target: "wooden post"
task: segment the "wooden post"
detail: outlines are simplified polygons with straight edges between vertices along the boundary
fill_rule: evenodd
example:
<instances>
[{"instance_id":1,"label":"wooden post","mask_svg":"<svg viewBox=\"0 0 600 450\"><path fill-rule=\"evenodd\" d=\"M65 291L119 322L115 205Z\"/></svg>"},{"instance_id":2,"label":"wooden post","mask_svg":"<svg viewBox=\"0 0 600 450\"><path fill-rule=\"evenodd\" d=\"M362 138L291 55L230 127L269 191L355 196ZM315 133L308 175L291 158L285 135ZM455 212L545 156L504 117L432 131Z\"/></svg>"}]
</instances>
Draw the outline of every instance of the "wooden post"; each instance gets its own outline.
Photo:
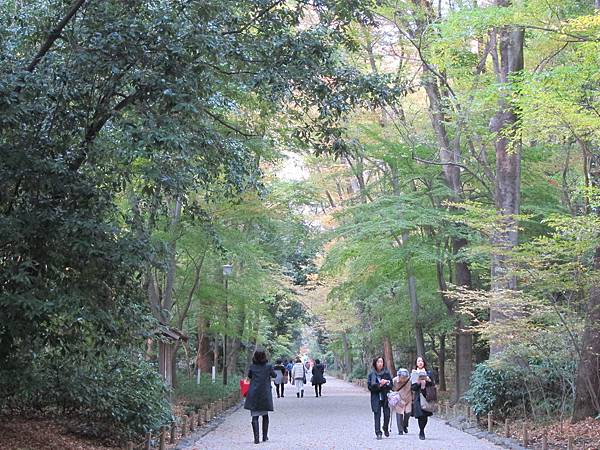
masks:
<instances>
[{"instance_id":1,"label":"wooden post","mask_svg":"<svg viewBox=\"0 0 600 450\"><path fill-rule=\"evenodd\" d=\"M187 433L187 419L188 419L186 415L183 415L182 418L182 426L181 433L182 437L185 437Z\"/></svg>"},{"instance_id":2,"label":"wooden post","mask_svg":"<svg viewBox=\"0 0 600 450\"><path fill-rule=\"evenodd\" d=\"M170 433L170 444L174 444L175 443L176 431L176 426L177 426L175 421L173 421L171 422Z\"/></svg>"},{"instance_id":3,"label":"wooden post","mask_svg":"<svg viewBox=\"0 0 600 450\"><path fill-rule=\"evenodd\" d=\"M569 436L568 441L568 445L567 449L570 450L574 450L574 440L573 436Z\"/></svg>"},{"instance_id":4,"label":"wooden post","mask_svg":"<svg viewBox=\"0 0 600 450\"><path fill-rule=\"evenodd\" d=\"M493 432L493 421L492 414L493 413L489 412L487 417L488 419L488 432Z\"/></svg>"},{"instance_id":5,"label":"wooden post","mask_svg":"<svg viewBox=\"0 0 600 450\"><path fill-rule=\"evenodd\" d=\"M192 411L189 416L189 426L190 432L194 432L195 428L195 421L194 414Z\"/></svg>"},{"instance_id":6,"label":"wooden post","mask_svg":"<svg viewBox=\"0 0 600 450\"><path fill-rule=\"evenodd\" d=\"M453 416L456 417L458 415L457 412L458 405L456 403L453 407Z\"/></svg>"},{"instance_id":7,"label":"wooden post","mask_svg":"<svg viewBox=\"0 0 600 450\"><path fill-rule=\"evenodd\" d=\"M470 424L471 422L471 410L469 406L467 404L466 408L466 412L467 420Z\"/></svg>"},{"instance_id":8,"label":"wooden post","mask_svg":"<svg viewBox=\"0 0 600 450\"><path fill-rule=\"evenodd\" d=\"M151 450L151 441L152 437L151 432L147 432L149 433L146 433L145 445L145 449L147 450Z\"/></svg>"},{"instance_id":9,"label":"wooden post","mask_svg":"<svg viewBox=\"0 0 600 450\"><path fill-rule=\"evenodd\" d=\"M446 402L445 405L445 414L448 419L450 414L449 411L449 402Z\"/></svg>"},{"instance_id":10,"label":"wooden post","mask_svg":"<svg viewBox=\"0 0 600 450\"><path fill-rule=\"evenodd\" d=\"M203 412L202 410L198 410L197 417L197 426L200 427L202 426L203 422Z\"/></svg>"},{"instance_id":11,"label":"wooden post","mask_svg":"<svg viewBox=\"0 0 600 450\"><path fill-rule=\"evenodd\" d=\"M159 449L160 450L165 450L166 427L161 425L160 430Z\"/></svg>"},{"instance_id":12,"label":"wooden post","mask_svg":"<svg viewBox=\"0 0 600 450\"><path fill-rule=\"evenodd\" d=\"M542 450L548 450L548 434L546 429L545 428L543 433L542 440Z\"/></svg>"},{"instance_id":13,"label":"wooden post","mask_svg":"<svg viewBox=\"0 0 600 450\"><path fill-rule=\"evenodd\" d=\"M509 420L507 417L505 420L505 436L506 438L510 438L510 427Z\"/></svg>"},{"instance_id":14,"label":"wooden post","mask_svg":"<svg viewBox=\"0 0 600 450\"><path fill-rule=\"evenodd\" d=\"M132 450L134 449L134 445L133 442L129 441L127 444L127 450Z\"/></svg>"},{"instance_id":15,"label":"wooden post","mask_svg":"<svg viewBox=\"0 0 600 450\"><path fill-rule=\"evenodd\" d=\"M528 447L529 442L528 437L528 431L526 422L524 422L523 425L523 445L524 447Z\"/></svg>"}]
</instances>

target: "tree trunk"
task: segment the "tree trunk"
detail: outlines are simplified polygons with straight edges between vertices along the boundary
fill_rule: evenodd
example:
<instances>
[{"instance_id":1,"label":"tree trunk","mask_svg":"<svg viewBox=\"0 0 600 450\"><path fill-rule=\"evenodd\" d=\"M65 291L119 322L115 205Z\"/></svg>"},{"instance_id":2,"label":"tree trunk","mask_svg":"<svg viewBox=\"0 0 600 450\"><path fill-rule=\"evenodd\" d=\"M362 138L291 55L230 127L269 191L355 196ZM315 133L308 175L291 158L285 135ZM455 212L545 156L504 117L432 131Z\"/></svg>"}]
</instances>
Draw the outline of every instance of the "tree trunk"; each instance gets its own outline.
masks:
<instances>
[{"instance_id":1,"label":"tree trunk","mask_svg":"<svg viewBox=\"0 0 600 450\"><path fill-rule=\"evenodd\" d=\"M348 332L344 332L342 336L343 349L344 353L344 358L343 362L344 366L344 369L349 376L353 370L352 363L352 358L350 346L348 336Z\"/></svg>"},{"instance_id":2,"label":"tree trunk","mask_svg":"<svg viewBox=\"0 0 600 450\"><path fill-rule=\"evenodd\" d=\"M509 96L514 93L509 92L502 95L499 102L499 108L490 125L491 131L496 134L495 142L496 166L495 203L499 224L491 239L492 248L491 267L491 290L498 292L515 290L517 286L516 277L510 274L507 254L518 244L518 216L520 209L520 200L521 144L517 112L511 104ZM523 54L524 32L522 28L507 26L498 31L500 64L496 70L497 79L506 86L510 87L511 77L523 70L524 64ZM490 309L490 323L500 323L515 313L508 313L507 305L499 302ZM492 338L490 345L490 356L501 353L504 347L502 338ZM509 6L509 0L496 0L496 6Z\"/></svg>"},{"instance_id":3,"label":"tree trunk","mask_svg":"<svg viewBox=\"0 0 600 450\"><path fill-rule=\"evenodd\" d=\"M397 375L396 374L396 370L393 358L393 351L390 339L388 336L385 336L383 340L383 353L386 363L388 369L393 376Z\"/></svg>"},{"instance_id":4,"label":"tree trunk","mask_svg":"<svg viewBox=\"0 0 600 450\"><path fill-rule=\"evenodd\" d=\"M446 334L441 334L440 337L440 342L439 357L438 355L439 361L439 388L442 392L447 390L446 383L445 369L446 357Z\"/></svg>"},{"instance_id":5,"label":"tree trunk","mask_svg":"<svg viewBox=\"0 0 600 450\"><path fill-rule=\"evenodd\" d=\"M210 373L212 364L210 357L210 345L209 338L207 334L208 322L205 318L199 317L198 322L198 343L196 363L196 367L200 369L202 373Z\"/></svg>"},{"instance_id":6,"label":"tree trunk","mask_svg":"<svg viewBox=\"0 0 600 450\"><path fill-rule=\"evenodd\" d=\"M574 422L589 417L597 417L600 413L600 285L596 285L590 290L585 330L583 334L581 356L578 367L578 371L576 381L576 395L572 418ZM596 271L600 271L600 245L596 250L594 261L594 267Z\"/></svg>"},{"instance_id":7,"label":"tree trunk","mask_svg":"<svg viewBox=\"0 0 600 450\"><path fill-rule=\"evenodd\" d=\"M425 350L424 337L420 317L420 307L418 302L416 286L416 279L409 259L406 263L406 268L408 280L408 285L409 295L414 324L417 353L418 356L425 356ZM402 240L404 244L408 241L408 233L404 232L402 235Z\"/></svg>"}]
</instances>

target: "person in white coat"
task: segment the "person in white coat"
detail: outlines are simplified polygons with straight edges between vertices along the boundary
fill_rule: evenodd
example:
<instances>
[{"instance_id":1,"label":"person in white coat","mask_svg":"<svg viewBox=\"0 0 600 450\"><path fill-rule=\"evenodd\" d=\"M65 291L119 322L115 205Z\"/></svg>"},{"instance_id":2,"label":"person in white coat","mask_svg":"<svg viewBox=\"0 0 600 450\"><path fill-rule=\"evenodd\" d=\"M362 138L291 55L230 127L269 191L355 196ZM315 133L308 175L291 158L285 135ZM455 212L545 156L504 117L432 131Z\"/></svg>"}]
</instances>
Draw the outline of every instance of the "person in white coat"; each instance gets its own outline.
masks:
<instances>
[{"instance_id":1,"label":"person in white coat","mask_svg":"<svg viewBox=\"0 0 600 450\"><path fill-rule=\"evenodd\" d=\"M297 392L297 397L300 398L304 396L304 386L306 378L306 370L299 357L297 357L291 373L291 379L293 379Z\"/></svg>"}]
</instances>

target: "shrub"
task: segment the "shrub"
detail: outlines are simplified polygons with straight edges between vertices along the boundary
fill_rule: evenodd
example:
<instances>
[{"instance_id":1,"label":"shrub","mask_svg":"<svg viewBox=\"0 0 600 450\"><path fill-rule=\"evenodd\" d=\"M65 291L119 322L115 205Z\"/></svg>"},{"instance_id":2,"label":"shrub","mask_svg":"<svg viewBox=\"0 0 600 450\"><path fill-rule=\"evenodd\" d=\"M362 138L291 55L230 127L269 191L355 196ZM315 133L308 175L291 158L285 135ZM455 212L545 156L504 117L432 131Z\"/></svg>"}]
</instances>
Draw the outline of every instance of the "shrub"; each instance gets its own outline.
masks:
<instances>
[{"instance_id":1,"label":"shrub","mask_svg":"<svg viewBox=\"0 0 600 450\"><path fill-rule=\"evenodd\" d=\"M502 359L487 361L478 365L472 374L470 388L464 397L478 416L484 415L490 412L501 417L519 415L524 416L532 414L536 419L543 415L550 416L567 413L571 409L574 396L574 376L576 368L576 361L568 354L553 360L536 356L520 354L518 359Z\"/></svg>"},{"instance_id":2,"label":"shrub","mask_svg":"<svg viewBox=\"0 0 600 450\"><path fill-rule=\"evenodd\" d=\"M190 379L185 375L178 376L179 383L175 390L175 396L178 401L184 404L184 409L188 412L200 408L206 404L226 396L233 392L239 392L239 377L231 376L227 385L223 385L222 378L217 376L215 383L212 384L211 375L202 373L200 385L196 384L196 378Z\"/></svg>"}]
</instances>

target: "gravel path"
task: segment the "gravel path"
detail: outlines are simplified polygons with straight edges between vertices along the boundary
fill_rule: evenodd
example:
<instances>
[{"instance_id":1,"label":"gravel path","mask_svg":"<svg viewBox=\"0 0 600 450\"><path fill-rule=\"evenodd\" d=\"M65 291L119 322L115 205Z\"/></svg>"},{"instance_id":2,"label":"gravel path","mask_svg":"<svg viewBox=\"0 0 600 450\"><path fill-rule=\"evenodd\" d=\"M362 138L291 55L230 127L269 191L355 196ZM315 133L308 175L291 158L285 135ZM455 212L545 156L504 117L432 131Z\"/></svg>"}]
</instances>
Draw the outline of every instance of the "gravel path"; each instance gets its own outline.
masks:
<instances>
[{"instance_id":1,"label":"gravel path","mask_svg":"<svg viewBox=\"0 0 600 450\"><path fill-rule=\"evenodd\" d=\"M277 399L273 388L275 411L270 414L269 442L254 445L252 436L250 412L241 408L228 417L217 428L190 445L186 446L184 450L225 449L334 449L432 449L473 450L499 449L502 448L457 430L444 424L442 420L430 418L426 431L427 440L421 442L418 438L418 428L415 418L410 418L409 435L398 435L396 430L386 439L376 441L373 427L373 415L370 409L369 396L368 392L351 384L329 376L323 388L323 396L315 399L312 387L308 386L303 399L297 399L292 386L286 385L286 398ZM391 429L396 429L395 417Z\"/></svg>"}]
</instances>

